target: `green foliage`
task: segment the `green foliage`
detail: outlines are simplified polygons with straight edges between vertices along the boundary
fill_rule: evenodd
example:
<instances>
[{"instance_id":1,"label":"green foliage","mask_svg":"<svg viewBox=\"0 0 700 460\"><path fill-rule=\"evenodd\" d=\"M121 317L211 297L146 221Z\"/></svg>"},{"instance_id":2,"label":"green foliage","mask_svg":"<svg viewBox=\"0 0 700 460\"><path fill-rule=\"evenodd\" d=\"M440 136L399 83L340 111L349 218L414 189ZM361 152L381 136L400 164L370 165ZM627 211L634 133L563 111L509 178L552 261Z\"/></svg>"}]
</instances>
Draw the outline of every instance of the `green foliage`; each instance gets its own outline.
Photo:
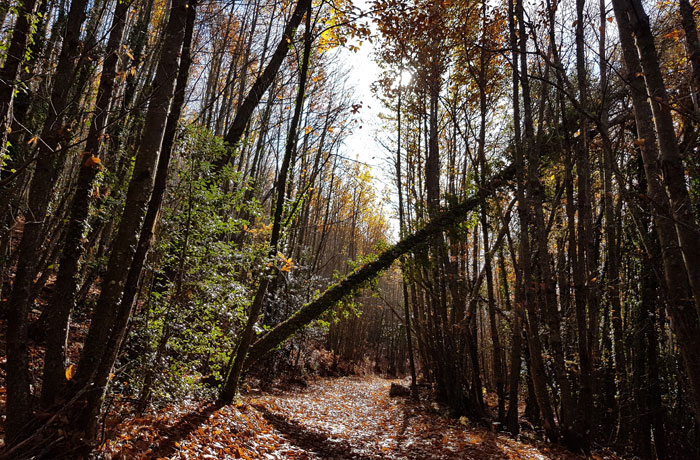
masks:
<instances>
[{"instance_id":1,"label":"green foliage","mask_svg":"<svg viewBox=\"0 0 700 460\"><path fill-rule=\"evenodd\" d=\"M226 146L208 131L188 127L180 140L174 160L177 165L171 179L156 246L150 260L150 267L153 271L150 296L135 320L140 323L130 339L130 354L137 356L134 367L139 371L134 375L146 375L150 369L157 375L151 392L159 402L175 398L203 389L198 384L204 377L219 382L224 375L229 351L234 347L236 338L246 319L246 312L252 297L248 275L266 251L265 244L252 242L241 245L244 230L259 214L259 207L256 201L244 202L245 188L236 186L241 183L239 175L230 170L225 171L215 180L211 179L212 162L225 153ZM136 383L141 393L146 382L145 378Z\"/></svg>"}]
</instances>

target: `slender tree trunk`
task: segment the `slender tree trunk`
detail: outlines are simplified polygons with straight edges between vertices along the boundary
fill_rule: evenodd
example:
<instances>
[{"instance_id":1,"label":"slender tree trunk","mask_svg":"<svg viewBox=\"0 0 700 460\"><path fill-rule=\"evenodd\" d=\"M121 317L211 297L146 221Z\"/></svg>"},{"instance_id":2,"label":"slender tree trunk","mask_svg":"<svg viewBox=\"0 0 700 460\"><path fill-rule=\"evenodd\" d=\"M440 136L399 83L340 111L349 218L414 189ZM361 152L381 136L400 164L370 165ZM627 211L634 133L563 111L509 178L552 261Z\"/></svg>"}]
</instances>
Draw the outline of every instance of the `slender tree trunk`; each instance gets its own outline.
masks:
<instances>
[{"instance_id":1,"label":"slender tree trunk","mask_svg":"<svg viewBox=\"0 0 700 460\"><path fill-rule=\"evenodd\" d=\"M530 215L536 205L533 201L533 195L536 191L533 182L535 167L532 163L536 160L531 99L528 73L527 52L527 33L525 27L524 7L522 0L516 0L515 13L519 27L519 81L522 88L523 104L524 139L518 161L519 185L518 199L521 224L521 241L520 264L523 275L522 281L525 293L526 326L530 361L529 368L535 393L547 435L552 441L556 441L559 435L547 386L547 379L539 328L539 314L537 307L537 290L540 284L535 274L531 249L531 243L529 235L531 222ZM539 261L542 264L548 264L547 259ZM528 160L525 165L525 156Z\"/></svg>"},{"instance_id":2,"label":"slender tree trunk","mask_svg":"<svg viewBox=\"0 0 700 460\"><path fill-rule=\"evenodd\" d=\"M296 150L299 123L303 108L313 41L311 15L310 6L306 11L306 28L304 42L304 48L294 112L290 125L286 143L285 152L276 185L277 193L272 222L272 231L270 239L270 250L269 255L272 259L276 257L282 229L282 216L284 208L288 176L292 157ZM269 270L265 270L259 283L241 339L235 352L235 356L220 397L223 402L230 404L237 394L239 382L250 347L253 339L254 327L260 316L272 274Z\"/></svg>"},{"instance_id":3,"label":"slender tree trunk","mask_svg":"<svg viewBox=\"0 0 700 460\"><path fill-rule=\"evenodd\" d=\"M698 228L686 186L686 177L680 154L670 107L669 99L661 70L649 20L639 0L615 0L613 4L627 13L631 30L634 35L648 95L650 99L652 115L658 138L661 167L663 174L663 181L669 196L671 212L675 220L679 240L696 306L698 316L700 319L700 266L697 262L700 258L700 240L698 236ZM696 403L696 414L700 419L700 394Z\"/></svg>"},{"instance_id":4,"label":"slender tree trunk","mask_svg":"<svg viewBox=\"0 0 700 460\"><path fill-rule=\"evenodd\" d=\"M170 161L175 137L185 99L191 61L191 46L196 16L196 1L190 0L187 6L182 51L173 100L166 124L152 192L144 219L135 251L124 286L124 291L118 306L116 315L105 349L92 384L101 391L91 392L88 404L93 413L97 414L102 404L102 397L106 388L110 373L118 355L122 342L126 333L134 302L138 292L139 281L148 252L152 242L166 189ZM96 425L90 424L87 431L91 435L95 435ZM169 333L164 333L166 343Z\"/></svg>"},{"instance_id":5,"label":"slender tree trunk","mask_svg":"<svg viewBox=\"0 0 700 460\"><path fill-rule=\"evenodd\" d=\"M628 0L613 0L613 6L618 25L620 41L628 77L631 87L631 94L645 172L649 197L656 204L657 210L654 220L660 243L667 297L666 309L671 319L671 327L676 337L688 377L690 394L696 419L700 420L700 354L696 352L700 347L700 323L696 309L687 294L689 287L686 280L690 278L686 271L687 264L681 250L682 242L676 230L685 225L674 225L675 214L670 211L678 205L668 198L660 179L662 175L657 165L658 158L663 158L663 153L659 154L662 145L668 151L669 136L668 130L660 129L654 130L654 105L661 120L666 109L657 101L650 104L646 98L646 89L641 75L648 79L647 68L656 75L656 79L652 78L653 83L660 77L657 60L655 70L653 60L655 49L645 51L647 63L647 67L642 67L642 59L634 42L633 34L644 28L639 24L639 11L632 13L632 8ZM637 43L638 47L651 46L648 38ZM663 178L666 183L672 180L664 172ZM666 136L659 135L657 145L657 134L661 130ZM634 21L638 21L635 30Z\"/></svg>"},{"instance_id":6,"label":"slender tree trunk","mask_svg":"<svg viewBox=\"0 0 700 460\"><path fill-rule=\"evenodd\" d=\"M589 343L589 328L595 327L587 319L587 311L591 312L595 307L591 300L593 296L592 289L594 289L592 253L592 211L591 207L589 141L588 124L584 114L579 114L579 133L578 140L574 146L578 186L577 211L577 232L578 236L576 264L574 268L575 301L576 321L578 332L578 349L580 364L580 391L578 407L579 412L578 417L579 424L577 430L587 448L590 441L590 433L593 417L593 343ZM588 87L585 60L584 27L585 22L584 13L585 0L576 0L577 17L576 34L576 64L579 104L585 109L588 105Z\"/></svg>"},{"instance_id":7,"label":"slender tree trunk","mask_svg":"<svg viewBox=\"0 0 700 460\"><path fill-rule=\"evenodd\" d=\"M100 366L109 355L108 346L111 334L117 332L118 310L131 264L136 250L139 234L154 185L154 178L180 64L180 53L182 48L188 7L187 0L173 0L163 39L163 45L153 84L143 133L137 152L131 180L128 187L124 209L117 234L112 245L113 248L102 284L102 289L95 308L91 324L84 345L73 386L77 392L84 386L92 384L98 375ZM88 412L94 407L89 407L84 422L86 427L92 426L95 415ZM91 391L100 395L105 387L96 384ZM88 395L89 400L95 395Z\"/></svg>"},{"instance_id":8,"label":"slender tree trunk","mask_svg":"<svg viewBox=\"0 0 700 460\"><path fill-rule=\"evenodd\" d=\"M23 233L18 250L19 257L13 289L9 299L7 330L7 406L6 439L8 447L27 435L26 426L31 417L32 397L30 387L31 381L29 373L28 351L28 321L29 303L32 293L32 283L36 275L48 205L52 196L55 174L66 152L56 154L53 149L59 145L66 110L69 105L69 94L77 57L80 50L79 43L80 27L85 17L86 0L73 0L68 16L69 20L56 69L55 83L51 95L51 103L54 109L46 118L37 152L37 161L29 192L28 205Z\"/></svg>"},{"instance_id":9,"label":"slender tree trunk","mask_svg":"<svg viewBox=\"0 0 700 460\"><path fill-rule=\"evenodd\" d=\"M697 99L700 95L700 41L698 38L697 27L694 15L694 9L689 0L679 0L679 10L681 17L681 23L685 33L686 45L688 49L693 75L693 85L697 103L700 103Z\"/></svg>"},{"instance_id":10,"label":"slender tree trunk","mask_svg":"<svg viewBox=\"0 0 700 460\"><path fill-rule=\"evenodd\" d=\"M404 203L402 183L402 167L401 145L402 127L401 121L402 101L402 86L401 76L403 72L403 66L400 66L399 81L397 111L397 150L395 163L396 165L396 174L398 198L399 216L399 226L401 237L406 233L406 225L404 211ZM411 376L411 395L413 399L418 399L418 394L414 356L411 333L411 321L409 307L409 299L407 283L409 279L405 264L406 263L402 263L402 288L406 334L407 351L409 356L409 360Z\"/></svg>"},{"instance_id":11,"label":"slender tree trunk","mask_svg":"<svg viewBox=\"0 0 700 460\"><path fill-rule=\"evenodd\" d=\"M245 99L237 110L234 120L224 139L231 147L236 148L243 135L254 110L257 106L262 97L274 80L287 54L296 31L304 16L311 8L311 0L298 0L294 10L286 26L282 37L265 70L259 75ZM216 169L221 169L229 163L232 154L230 150L216 165Z\"/></svg>"},{"instance_id":12,"label":"slender tree trunk","mask_svg":"<svg viewBox=\"0 0 700 460\"><path fill-rule=\"evenodd\" d=\"M355 270L339 283L330 287L317 299L305 305L288 319L276 326L252 345L242 369L247 369L266 354L291 337L347 296L351 295L367 282L373 279L382 271L390 267L393 262L404 254L414 251L432 240L434 236L454 227L464 220L468 213L490 196L514 176L516 169L510 165L494 177L474 194L462 202L440 213L421 229L403 238L397 243L384 251L374 260Z\"/></svg>"},{"instance_id":13,"label":"slender tree trunk","mask_svg":"<svg viewBox=\"0 0 700 460\"><path fill-rule=\"evenodd\" d=\"M92 193L93 181L98 171L98 161L102 140L115 87L115 81L120 49L127 20L127 13L131 2L117 1L106 51L106 58L103 64L97 96L95 110L80 166L76 189L70 210L68 227L59 265L59 269L55 286L52 305L48 307L46 349L41 400L42 406L47 407L53 404L57 395L61 393L65 380L65 348L70 313L75 304L75 296L79 281L79 261L83 253L83 233L87 223L90 200Z\"/></svg>"},{"instance_id":14,"label":"slender tree trunk","mask_svg":"<svg viewBox=\"0 0 700 460\"><path fill-rule=\"evenodd\" d=\"M488 313L489 319L491 339L493 346L493 370L498 398L498 422L505 423L505 401L503 357L496 315L496 307L494 297L494 287L492 267L492 258L490 254L489 239L489 230L486 204L480 208L480 221L485 258L485 269L487 292ZM487 110L486 85L486 62L485 55L486 51L482 49L480 55L479 85L480 103L480 122L478 148L479 173L479 183L484 184L487 179L487 169L485 148L486 140L486 114Z\"/></svg>"},{"instance_id":15,"label":"slender tree trunk","mask_svg":"<svg viewBox=\"0 0 700 460\"><path fill-rule=\"evenodd\" d=\"M17 16L9 43L9 47L3 65L0 69L0 157L5 154L8 130L12 123L12 104L17 81L20 75L19 70L21 65L25 58L25 53L32 34L31 28L36 6L43 0L23 0L18 4ZM5 178L3 163L0 161L0 180ZM0 208L0 212L4 212L4 206Z\"/></svg>"},{"instance_id":16,"label":"slender tree trunk","mask_svg":"<svg viewBox=\"0 0 700 460\"><path fill-rule=\"evenodd\" d=\"M609 107L607 91L608 81L607 74L606 43L606 30L607 18L604 0L600 0L599 8L600 12L599 70L600 74L600 91L603 96L600 112L600 122L599 127L605 146L603 150L603 182L606 242L607 288L609 294L611 321L613 330L614 346L615 370L618 393L617 408L617 425L616 442L620 445L625 445L628 437L629 417L629 397L627 379L627 360L625 348L622 318L621 287L618 250L618 240L616 228L614 205L614 195L612 178L615 162L614 153L610 144L608 130L609 123L608 116Z\"/></svg>"},{"instance_id":17,"label":"slender tree trunk","mask_svg":"<svg viewBox=\"0 0 700 460\"><path fill-rule=\"evenodd\" d=\"M518 265L515 264L515 253L512 254L516 278L515 295L515 313L516 319L513 326L513 342L511 352L511 362L509 382L509 404L507 416L507 423L509 431L514 435L519 434L519 422L518 403L521 361L522 313L523 306L526 299L522 290L524 275L522 268L523 264L529 264L528 256L529 241L527 237L527 216L524 203L523 176L519 174L516 192L521 229L521 241ZM520 113L519 74L519 61L518 44L515 26L515 16L513 0L508 0L508 9L509 38L511 47L512 65L512 96L514 139L516 158L516 167L521 170L523 165L523 155Z\"/></svg>"}]
</instances>

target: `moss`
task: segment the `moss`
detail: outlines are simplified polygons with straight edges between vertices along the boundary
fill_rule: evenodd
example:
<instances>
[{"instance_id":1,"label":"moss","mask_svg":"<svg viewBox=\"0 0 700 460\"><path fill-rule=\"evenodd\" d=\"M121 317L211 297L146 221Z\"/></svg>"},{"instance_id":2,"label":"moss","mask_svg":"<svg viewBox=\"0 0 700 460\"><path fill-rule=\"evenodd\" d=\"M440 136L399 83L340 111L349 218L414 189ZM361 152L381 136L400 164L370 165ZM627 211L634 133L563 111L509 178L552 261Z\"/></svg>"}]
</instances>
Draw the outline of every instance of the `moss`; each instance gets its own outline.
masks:
<instances>
[{"instance_id":1,"label":"moss","mask_svg":"<svg viewBox=\"0 0 700 460\"><path fill-rule=\"evenodd\" d=\"M513 178L516 168L511 165L498 174L485 186L465 200L448 208L422 228L407 236L381 253L373 260L356 269L344 279L328 288L320 297L305 305L287 320L279 324L253 344L243 367L248 368L255 362L318 318L326 311L348 296L359 291L362 285L372 280L392 265L395 260L407 253L418 249L429 242L435 236L460 224L478 205Z\"/></svg>"}]
</instances>

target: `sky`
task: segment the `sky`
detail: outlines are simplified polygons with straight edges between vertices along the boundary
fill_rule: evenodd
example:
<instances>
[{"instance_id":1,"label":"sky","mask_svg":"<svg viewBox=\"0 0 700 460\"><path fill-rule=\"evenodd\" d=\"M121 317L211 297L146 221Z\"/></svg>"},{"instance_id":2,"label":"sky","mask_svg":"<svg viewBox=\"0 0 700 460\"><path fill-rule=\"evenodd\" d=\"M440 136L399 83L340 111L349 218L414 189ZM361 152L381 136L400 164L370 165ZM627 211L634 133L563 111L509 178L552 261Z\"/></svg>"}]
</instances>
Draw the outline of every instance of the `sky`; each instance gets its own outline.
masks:
<instances>
[{"instance_id":1,"label":"sky","mask_svg":"<svg viewBox=\"0 0 700 460\"><path fill-rule=\"evenodd\" d=\"M381 70L373 59L374 43L364 40L361 45L356 42L351 44L359 45L359 51L353 52L346 48L341 50L340 55L344 60L343 64L348 70L349 84L353 86L356 99L362 102L362 107L357 116L358 122L354 130L346 139L341 151L342 156L367 164L371 169L371 173L374 179L374 184L378 196L382 196L386 191L392 200L389 221L395 238L395 230L398 226L393 215L395 189L391 179L387 175L388 152L376 141L381 125L378 114L384 110L380 101L375 98L371 90L372 84L379 79ZM364 0L355 0L354 4L366 11L369 7L368 2ZM372 36L376 38L376 28L372 25Z\"/></svg>"},{"instance_id":2,"label":"sky","mask_svg":"<svg viewBox=\"0 0 700 460\"><path fill-rule=\"evenodd\" d=\"M349 69L349 82L354 88L356 98L363 103L358 116L359 121L358 126L348 138L345 143L346 154L351 158L356 158L372 166L373 170L379 165L382 154L379 146L375 141L376 130L379 128L378 115L381 111L381 103L375 99L370 86L379 78L380 68L374 61L372 57L374 46L370 41L363 41L358 52L353 52L345 47L340 54L344 60L344 66ZM367 2L356 2L359 4Z\"/></svg>"}]
</instances>

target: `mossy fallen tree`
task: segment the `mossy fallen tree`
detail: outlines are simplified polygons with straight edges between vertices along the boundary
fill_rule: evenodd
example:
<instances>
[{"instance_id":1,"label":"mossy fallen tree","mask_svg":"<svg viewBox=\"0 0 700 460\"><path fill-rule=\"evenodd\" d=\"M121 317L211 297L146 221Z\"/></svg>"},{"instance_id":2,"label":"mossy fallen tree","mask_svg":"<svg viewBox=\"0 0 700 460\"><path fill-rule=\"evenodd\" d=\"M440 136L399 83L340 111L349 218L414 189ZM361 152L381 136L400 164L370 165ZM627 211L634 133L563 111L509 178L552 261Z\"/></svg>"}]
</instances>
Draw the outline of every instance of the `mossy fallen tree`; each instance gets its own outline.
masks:
<instances>
[{"instance_id":1,"label":"mossy fallen tree","mask_svg":"<svg viewBox=\"0 0 700 460\"><path fill-rule=\"evenodd\" d=\"M514 176L515 167L511 165L507 167L471 196L458 204L448 208L422 228L404 238L384 251L374 260L356 269L344 279L328 288L321 296L307 304L289 318L276 326L252 345L243 367L247 369L257 361L293 336L343 299L390 267L394 261L403 255L415 250L430 241L432 237L457 225L465 220L468 213L506 184Z\"/></svg>"}]
</instances>

